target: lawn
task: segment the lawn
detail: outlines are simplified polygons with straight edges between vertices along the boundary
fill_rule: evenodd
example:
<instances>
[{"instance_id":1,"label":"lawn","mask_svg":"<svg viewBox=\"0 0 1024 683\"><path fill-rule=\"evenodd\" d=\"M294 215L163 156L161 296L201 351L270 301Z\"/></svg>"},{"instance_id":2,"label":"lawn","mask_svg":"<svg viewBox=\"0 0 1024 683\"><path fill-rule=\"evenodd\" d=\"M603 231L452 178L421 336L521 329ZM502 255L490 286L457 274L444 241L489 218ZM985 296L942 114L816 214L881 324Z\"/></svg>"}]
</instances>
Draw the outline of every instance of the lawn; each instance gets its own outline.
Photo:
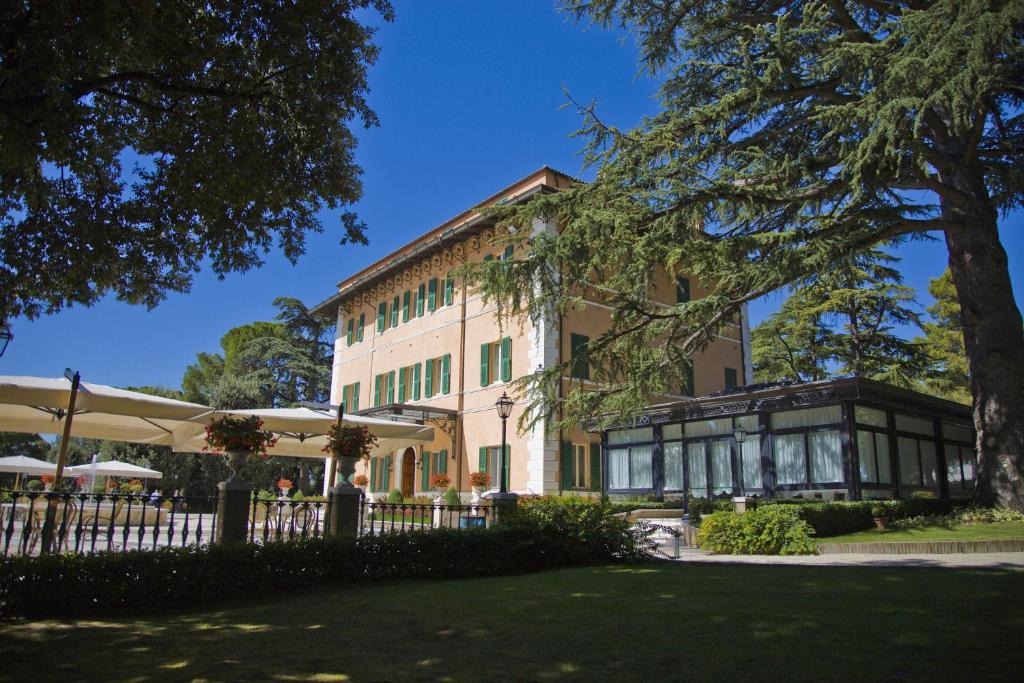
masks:
<instances>
[{"instance_id":1,"label":"lawn","mask_svg":"<svg viewBox=\"0 0 1024 683\"><path fill-rule=\"evenodd\" d=\"M874 529L844 535L817 539L821 543L862 543L919 541L923 542L942 541L960 541L1024 539L1024 523L1018 522L959 525L950 528L937 526L898 530L883 530Z\"/></svg>"},{"instance_id":2,"label":"lawn","mask_svg":"<svg viewBox=\"0 0 1024 683\"><path fill-rule=\"evenodd\" d=\"M64 622L18 623L0 627L0 681L85 680L447 681L472 683L480 681L867 680L1020 680L1019 635L1024 627L1024 572L1001 570L955 570L925 567L820 567L664 564L567 569L521 576L453 581L413 581L333 588L168 613Z\"/></svg>"}]
</instances>

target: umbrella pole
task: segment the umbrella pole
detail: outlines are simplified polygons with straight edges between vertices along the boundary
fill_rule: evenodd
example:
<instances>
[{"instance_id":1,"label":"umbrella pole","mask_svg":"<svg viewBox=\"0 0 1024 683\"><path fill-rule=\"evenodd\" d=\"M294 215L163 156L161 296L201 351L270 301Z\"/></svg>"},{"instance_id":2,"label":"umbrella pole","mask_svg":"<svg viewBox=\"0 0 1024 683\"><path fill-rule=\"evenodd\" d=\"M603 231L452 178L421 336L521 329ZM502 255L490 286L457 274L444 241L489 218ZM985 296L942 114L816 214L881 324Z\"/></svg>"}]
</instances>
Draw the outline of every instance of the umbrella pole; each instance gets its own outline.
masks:
<instances>
[{"instance_id":1,"label":"umbrella pole","mask_svg":"<svg viewBox=\"0 0 1024 683\"><path fill-rule=\"evenodd\" d=\"M65 417L53 488L55 492L59 492L64 469L77 396L80 384L80 373L75 372L71 378L71 390L67 412ZM45 522L42 531L41 553L48 553L50 548L58 503L58 496L51 496L48 503ZM66 377L69 371L65 371Z\"/></svg>"},{"instance_id":2,"label":"umbrella pole","mask_svg":"<svg viewBox=\"0 0 1024 683\"><path fill-rule=\"evenodd\" d=\"M328 478L329 484L329 488L333 489L336 485L337 467L337 458L333 453L332 455L330 469ZM344 401L338 407L336 425L339 431L342 427L344 412Z\"/></svg>"}]
</instances>

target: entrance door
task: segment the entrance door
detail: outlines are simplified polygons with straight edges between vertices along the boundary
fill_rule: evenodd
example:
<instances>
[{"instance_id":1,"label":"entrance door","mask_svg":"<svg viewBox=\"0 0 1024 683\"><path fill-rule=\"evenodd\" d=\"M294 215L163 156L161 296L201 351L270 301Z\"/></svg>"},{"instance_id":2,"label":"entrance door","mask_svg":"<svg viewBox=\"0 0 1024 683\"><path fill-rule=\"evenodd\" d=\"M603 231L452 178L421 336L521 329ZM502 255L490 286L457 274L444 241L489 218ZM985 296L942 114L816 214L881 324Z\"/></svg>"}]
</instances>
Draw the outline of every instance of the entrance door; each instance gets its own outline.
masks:
<instances>
[{"instance_id":1,"label":"entrance door","mask_svg":"<svg viewBox=\"0 0 1024 683\"><path fill-rule=\"evenodd\" d=\"M402 459L401 491L404 498L412 497L414 493L415 465L415 450L410 447L404 453Z\"/></svg>"}]
</instances>

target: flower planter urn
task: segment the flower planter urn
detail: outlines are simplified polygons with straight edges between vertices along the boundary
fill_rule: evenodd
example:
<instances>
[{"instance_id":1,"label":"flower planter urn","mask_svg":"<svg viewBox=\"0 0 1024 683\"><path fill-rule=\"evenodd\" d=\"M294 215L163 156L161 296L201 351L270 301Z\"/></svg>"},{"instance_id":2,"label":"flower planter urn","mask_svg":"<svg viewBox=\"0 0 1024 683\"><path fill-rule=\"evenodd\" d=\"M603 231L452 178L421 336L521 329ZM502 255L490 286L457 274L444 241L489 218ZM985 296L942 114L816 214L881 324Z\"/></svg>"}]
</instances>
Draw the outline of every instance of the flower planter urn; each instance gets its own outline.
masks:
<instances>
[{"instance_id":1,"label":"flower planter urn","mask_svg":"<svg viewBox=\"0 0 1024 683\"><path fill-rule=\"evenodd\" d=\"M334 454L338 464L337 470L339 475L338 485L345 487L354 487L350 479L354 474L360 457Z\"/></svg>"},{"instance_id":2,"label":"flower planter urn","mask_svg":"<svg viewBox=\"0 0 1024 683\"><path fill-rule=\"evenodd\" d=\"M887 530L887 519L884 517L875 517L873 518L876 528L879 530Z\"/></svg>"},{"instance_id":3,"label":"flower planter urn","mask_svg":"<svg viewBox=\"0 0 1024 683\"><path fill-rule=\"evenodd\" d=\"M242 481L241 470L247 460L249 454L244 451L228 451L227 453L229 466L232 472L228 480L231 481Z\"/></svg>"}]
</instances>

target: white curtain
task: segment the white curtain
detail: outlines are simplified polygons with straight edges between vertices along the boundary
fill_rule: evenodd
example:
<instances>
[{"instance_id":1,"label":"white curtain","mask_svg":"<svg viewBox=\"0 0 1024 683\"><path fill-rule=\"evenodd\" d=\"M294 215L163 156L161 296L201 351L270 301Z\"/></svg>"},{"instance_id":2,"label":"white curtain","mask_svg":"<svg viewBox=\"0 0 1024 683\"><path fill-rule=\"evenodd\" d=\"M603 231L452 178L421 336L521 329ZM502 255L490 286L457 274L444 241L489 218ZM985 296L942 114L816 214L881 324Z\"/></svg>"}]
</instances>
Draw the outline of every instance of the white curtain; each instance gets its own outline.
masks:
<instances>
[{"instance_id":1,"label":"white curtain","mask_svg":"<svg viewBox=\"0 0 1024 683\"><path fill-rule=\"evenodd\" d=\"M889 439L888 434L874 433L875 445L875 451L877 460L878 476L879 483L892 483L892 470L889 446Z\"/></svg>"},{"instance_id":2,"label":"white curtain","mask_svg":"<svg viewBox=\"0 0 1024 683\"><path fill-rule=\"evenodd\" d=\"M792 484L803 483L807 482L806 469L804 434L789 434L787 435L774 435L772 439L775 459L777 484Z\"/></svg>"},{"instance_id":3,"label":"white curtain","mask_svg":"<svg viewBox=\"0 0 1024 683\"><path fill-rule=\"evenodd\" d=\"M855 419L857 423L884 428L888 427L887 415L883 410L857 405L855 408Z\"/></svg>"},{"instance_id":4,"label":"white curtain","mask_svg":"<svg viewBox=\"0 0 1024 683\"><path fill-rule=\"evenodd\" d=\"M876 461L874 450L874 433L869 431L857 430L857 441L859 461L859 468L860 478L862 482L878 482L878 475Z\"/></svg>"},{"instance_id":5,"label":"white curtain","mask_svg":"<svg viewBox=\"0 0 1024 683\"><path fill-rule=\"evenodd\" d=\"M690 443L687 452L691 492L695 489L701 490L705 490L707 485L705 452L703 443Z\"/></svg>"},{"instance_id":6,"label":"white curtain","mask_svg":"<svg viewBox=\"0 0 1024 683\"><path fill-rule=\"evenodd\" d=\"M608 466L609 470L608 477L608 485L610 489L629 489L629 449L610 449L608 452Z\"/></svg>"},{"instance_id":7,"label":"white curtain","mask_svg":"<svg viewBox=\"0 0 1024 683\"><path fill-rule=\"evenodd\" d=\"M732 432L732 418L721 418L723 419L708 420L686 423L684 426L686 436L692 438L709 436L726 435Z\"/></svg>"},{"instance_id":8,"label":"white curtain","mask_svg":"<svg viewBox=\"0 0 1024 683\"><path fill-rule=\"evenodd\" d=\"M743 480L743 491L747 494L759 493L763 490L760 456L760 441L755 437L747 437L740 446L741 468Z\"/></svg>"},{"instance_id":9,"label":"white curtain","mask_svg":"<svg viewBox=\"0 0 1024 683\"><path fill-rule=\"evenodd\" d=\"M781 429L839 423L841 419L841 406L825 406L816 408L780 412L771 414L771 428L776 429Z\"/></svg>"},{"instance_id":10,"label":"white curtain","mask_svg":"<svg viewBox=\"0 0 1024 683\"><path fill-rule=\"evenodd\" d=\"M644 489L653 487L653 479L652 464L653 448L649 446L645 447L635 447L630 449L630 488L639 489Z\"/></svg>"},{"instance_id":11,"label":"white curtain","mask_svg":"<svg viewBox=\"0 0 1024 683\"><path fill-rule=\"evenodd\" d=\"M835 483L844 481L841 441L839 430L809 433L811 472L811 483Z\"/></svg>"},{"instance_id":12,"label":"white curtain","mask_svg":"<svg viewBox=\"0 0 1024 683\"><path fill-rule=\"evenodd\" d=\"M731 491L733 487L731 461L731 449L729 441L710 441L711 455L713 489L715 493L719 493L723 491Z\"/></svg>"},{"instance_id":13,"label":"white curtain","mask_svg":"<svg viewBox=\"0 0 1024 683\"><path fill-rule=\"evenodd\" d=\"M917 445L917 440L912 438L904 437L898 437L898 450L899 462L901 473L901 483L906 485L917 486L921 486L921 477L920 464L918 460Z\"/></svg>"},{"instance_id":14,"label":"white curtain","mask_svg":"<svg viewBox=\"0 0 1024 683\"><path fill-rule=\"evenodd\" d=\"M959 447L954 444L946 444L944 448L946 461L946 473L947 479L950 484L961 484L962 479Z\"/></svg>"},{"instance_id":15,"label":"white curtain","mask_svg":"<svg viewBox=\"0 0 1024 683\"><path fill-rule=\"evenodd\" d=\"M939 487L939 480L936 447L934 442L927 440L919 440L919 445L923 479L923 485L929 487Z\"/></svg>"},{"instance_id":16,"label":"white curtain","mask_svg":"<svg viewBox=\"0 0 1024 683\"><path fill-rule=\"evenodd\" d=\"M608 443L614 445L652 441L654 440L653 433L653 428L649 427L645 428L640 428L617 430L608 432Z\"/></svg>"},{"instance_id":17,"label":"white curtain","mask_svg":"<svg viewBox=\"0 0 1024 683\"><path fill-rule=\"evenodd\" d=\"M930 419L898 413L895 414L895 425L897 430L919 434L928 435L934 435L934 422Z\"/></svg>"},{"instance_id":18,"label":"white curtain","mask_svg":"<svg viewBox=\"0 0 1024 683\"><path fill-rule=\"evenodd\" d=\"M683 451L681 442L667 443L663 446L665 474L665 489L670 490L682 490L684 487L683 464Z\"/></svg>"}]
</instances>

